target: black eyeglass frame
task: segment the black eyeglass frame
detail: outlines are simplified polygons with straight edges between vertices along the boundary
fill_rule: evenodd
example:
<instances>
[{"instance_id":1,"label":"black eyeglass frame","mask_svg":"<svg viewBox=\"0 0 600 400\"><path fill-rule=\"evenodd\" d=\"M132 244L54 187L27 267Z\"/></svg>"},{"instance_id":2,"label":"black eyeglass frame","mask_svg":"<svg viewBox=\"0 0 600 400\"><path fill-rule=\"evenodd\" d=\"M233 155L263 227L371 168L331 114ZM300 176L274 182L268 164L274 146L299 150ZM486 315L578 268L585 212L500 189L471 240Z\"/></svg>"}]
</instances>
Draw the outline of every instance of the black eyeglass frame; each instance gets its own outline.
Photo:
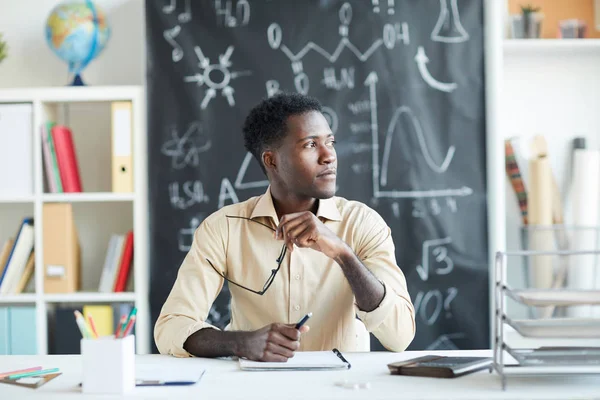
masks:
<instances>
[{"instance_id":1,"label":"black eyeglass frame","mask_svg":"<svg viewBox=\"0 0 600 400\"><path fill-rule=\"evenodd\" d=\"M287 251L287 247L284 242L279 256L276 260L277 264L276 268L271 270L271 274L263 286L262 290L258 291L254 290L242 285L235 282L229 279L220 271L216 268L208 258L205 258L211 267L225 280L229 283L253 293L261 296L269 289L281 267L283 261L285 257ZM226 218L232 218L246 220L254 222L266 227L274 232L276 230L271 227L263 223L250 218L238 216L233 216L227 215Z\"/></svg>"}]
</instances>

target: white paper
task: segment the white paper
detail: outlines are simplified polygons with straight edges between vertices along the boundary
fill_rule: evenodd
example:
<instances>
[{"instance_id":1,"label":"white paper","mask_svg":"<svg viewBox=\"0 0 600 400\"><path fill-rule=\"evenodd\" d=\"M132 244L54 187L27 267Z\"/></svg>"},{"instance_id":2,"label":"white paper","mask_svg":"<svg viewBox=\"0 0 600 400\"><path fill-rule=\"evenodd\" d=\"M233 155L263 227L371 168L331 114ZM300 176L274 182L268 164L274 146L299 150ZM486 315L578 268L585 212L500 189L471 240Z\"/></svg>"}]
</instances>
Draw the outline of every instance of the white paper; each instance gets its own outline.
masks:
<instances>
[{"instance_id":1,"label":"white paper","mask_svg":"<svg viewBox=\"0 0 600 400\"><path fill-rule=\"evenodd\" d=\"M286 362L268 362L252 361L244 359L239 360L240 366L241 368L250 370L254 369L271 370L300 369L346 369L348 364L343 361L332 351L324 351L320 352L296 352L295 355Z\"/></svg>"},{"instance_id":2,"label":"white paper","mask_svg":"<svg viewBox=\"0 0 600 400\"><path fill-rule=\"evenodd\" d=\"M571 198L573 223L577 228L573 233L570 250L589 251L597 249L597 233L595 226L598 220L598 208L600 201L599 175L600 171L600 152L593 150L579 150L574 150L573 165L572 193ZM593 254L571 256L569 268L567 276L569 289L593 289L595 282L595 273L597 256ZM566 314L571 317L591 317L591 306L585 305L583 306L569 307ZM586 226L590 229L580 229Z\"/></svg>"},{"instance_id":3,"label":"white paper","mask_svg":"<svg viewBox=\"0 0 600 400\"><path fill-rule=\"evenodd\" d=\"M169 368L162 368L150 365L136 365L136 373L135 377L136 381L142 380L147 381L160 381L164 382L185 381L197 381L204 374L204 369L191 367L187 364L183 364L181 368L167 367Z\"/></svg>"}]
</instances>

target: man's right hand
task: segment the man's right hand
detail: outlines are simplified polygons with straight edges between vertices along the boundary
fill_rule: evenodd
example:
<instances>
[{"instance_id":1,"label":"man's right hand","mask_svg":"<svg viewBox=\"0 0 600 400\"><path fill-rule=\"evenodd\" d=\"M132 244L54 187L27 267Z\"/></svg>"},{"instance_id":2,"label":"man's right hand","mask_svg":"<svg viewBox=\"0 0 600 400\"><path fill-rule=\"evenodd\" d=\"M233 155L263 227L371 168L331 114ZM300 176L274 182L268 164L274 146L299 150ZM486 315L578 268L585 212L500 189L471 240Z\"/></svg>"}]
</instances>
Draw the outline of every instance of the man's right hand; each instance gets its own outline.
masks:
<instances>
[{"instance_id":1,"label":"man's right hand","mask_svg":"<svg viewBox=\"0 0 600 400\"><path fill-rule=\"evenodd\" d=\"M294 325L274 323L266 326L258 330L249 332L244 332L240 341L238 351L236 355L255 361L278 362L286 362L289 358L293 357L295 352L300 347L300 339L301 333L308 332L309 328L306 324L297 330Z\"/></svg>"}]
</instances>

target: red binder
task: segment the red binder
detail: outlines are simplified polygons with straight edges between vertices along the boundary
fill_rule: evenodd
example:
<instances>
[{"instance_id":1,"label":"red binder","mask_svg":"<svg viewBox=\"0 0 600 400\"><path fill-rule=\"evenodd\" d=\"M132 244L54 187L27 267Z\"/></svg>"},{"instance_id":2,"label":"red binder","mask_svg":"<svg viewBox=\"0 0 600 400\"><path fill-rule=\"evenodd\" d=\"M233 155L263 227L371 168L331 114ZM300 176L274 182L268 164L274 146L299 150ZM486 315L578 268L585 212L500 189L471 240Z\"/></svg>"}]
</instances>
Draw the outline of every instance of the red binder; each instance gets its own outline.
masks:
<instances>
[{"instance_id":1,"label":"red binder","mask_svg":"<svg viewBox=\"0 0 600 400\"><path fill-rule=\"evenodd\" d=\"M120 262L118 274L115 284L114 288L114 292L122 292L125 290L130 269L132 263L133 253L133 231L129 231L126 238L124 247Z\"/></svg>"},{"instance_id":2,"label":"red binder","mask_svg":"<svg viewBox=\"0 0 600 400\"><path fill-rule=\"evenodd\" d=\"M82 192L82 187L74 144L72 138L72 133L68 127L61 125L54 125L51 132L54 144L63 190L64 193Z\"/></svg>"}]
</instances>

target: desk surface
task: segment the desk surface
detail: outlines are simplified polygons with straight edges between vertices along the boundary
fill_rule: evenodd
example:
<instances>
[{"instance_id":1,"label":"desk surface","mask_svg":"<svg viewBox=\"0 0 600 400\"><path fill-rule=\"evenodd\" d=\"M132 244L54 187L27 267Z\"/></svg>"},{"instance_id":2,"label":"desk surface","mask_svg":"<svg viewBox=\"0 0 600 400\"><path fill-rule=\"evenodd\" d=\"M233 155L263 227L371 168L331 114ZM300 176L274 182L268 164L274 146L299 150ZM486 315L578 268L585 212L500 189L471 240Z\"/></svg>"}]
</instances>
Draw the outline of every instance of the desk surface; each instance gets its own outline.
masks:
<instances>
[{"instance_id":1,"label":"desk surface","mask_svg":"<svg viewBox=\"0 0 600 400\"><path fill-rule=\"evenodd\" d=\"M483 371L453 379L391 376L387 368L388 363L428 354L463 356L491 356L491 351L480 350L474 351L389 353L385 352L359 353L345 353L346 357L353 367L347 371L252 372L239 370L237 361L218 359L189 358L183 359L159 355L142 355L136 357L136 365L143 368L172 369L178 368L207 370L200 382L193 386L165 387L137 387L126 397L137 398L168 398L181 400L182 398L209 399L217 398L250 400L255 399L342 399L346 400L371 398L378 399L456 399L490 399L525 398L529 399L570 398L592 398L600 395L600 375L533 376L509 378L506 391L502 392L500 378L495 372ZM121 398L117 396L103 396L83 395L78 385L81 380L81 366L80 357L76 355L56 355L52 356L0 356L0 372L39 365L45 368L59 367L63 374L40 388L32 389L0 383L0 399L24 398L65 399L75 398L100 399ZM370 382L370 389L350 389L336 386L335 383L344 380L361 383Z\"/></svg>"}]
</instances>

